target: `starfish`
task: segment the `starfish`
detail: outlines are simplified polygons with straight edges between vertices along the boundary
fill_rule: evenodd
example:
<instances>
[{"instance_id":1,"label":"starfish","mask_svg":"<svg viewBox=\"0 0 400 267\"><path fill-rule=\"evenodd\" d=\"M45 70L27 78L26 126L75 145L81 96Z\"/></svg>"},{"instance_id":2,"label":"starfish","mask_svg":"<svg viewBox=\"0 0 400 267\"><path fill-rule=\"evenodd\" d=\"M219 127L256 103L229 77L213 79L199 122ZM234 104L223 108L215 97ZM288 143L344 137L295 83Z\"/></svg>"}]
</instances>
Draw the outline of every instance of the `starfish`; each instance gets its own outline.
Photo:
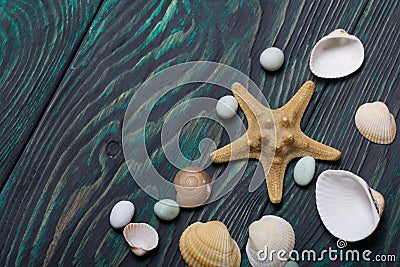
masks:
<instances>
[{"instance_id":1,"label":"starfish","mask_svg":"<svg viewBox=\"0 0 400 267\"><path fill-rule=\"evenodd\" d=\"M236 160L252 158L258 160L262 165L266 178L266 182L268 190L268 194L272 203L280 203L282 198L284 175L288 164L292 159L307 156L311 156L316 159L333 161L338 160L341 156L341 152L333 148L318 142L306 136L302 131L300 127L301 120L315 90L315 84L311 81L307 81L287 104L280 108L275 110L270 109L263 105L252 96L244 86L239 83L232 84L232 91L240 106L243 111L248 122L248 128L245 134L229 144L211 153L210 157L214 163L221 163Z\"/></svg>"}]
</instances>

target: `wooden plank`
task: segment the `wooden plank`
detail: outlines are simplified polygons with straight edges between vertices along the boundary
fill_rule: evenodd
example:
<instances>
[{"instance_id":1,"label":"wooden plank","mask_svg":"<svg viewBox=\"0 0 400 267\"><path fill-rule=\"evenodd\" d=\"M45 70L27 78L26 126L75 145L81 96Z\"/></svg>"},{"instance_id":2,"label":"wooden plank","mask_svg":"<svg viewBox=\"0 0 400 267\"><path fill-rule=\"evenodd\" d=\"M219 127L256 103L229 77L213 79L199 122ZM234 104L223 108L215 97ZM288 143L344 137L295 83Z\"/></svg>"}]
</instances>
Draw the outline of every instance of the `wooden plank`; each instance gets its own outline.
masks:
<instances>
[{"instance_id":1,"label":"wooden plank","mask_svg":"<svg viewBox=\"0 0 400 267\"><path fill-rule=\"evenodd\" d=\"M1 1L0 6L0 40L1 44L0 53L0 104L1 108L0 119L0 133L2 137L0 141L0 189L4 186L7 178L26 145L60 82L66 69L70 64L102 1L96 0L90 2L84 1L47 1L34 3L30 1L17 0L13 1Z\"/></svg>"},{"instance_id":2,"label":"wooden plank","mask_svg":"<svg viewBox=\"0 0 400 267\"><path fill-rule=\"evenodd\" d=\"M279 207L269 205L265 185L252 194L247 192L247 186L257 163L249 164L245 176L235 190L217 202L194 210L183 210L177 220L170 223L160 222L151 211L155 202L138 187L129 174L121 149L121 131L123 116L128 103L140 84L157 71L177 63L195 60L212 60L233 66L247 74L264 89L264 93L273 108L283 105L307 79L313 79L317 85L317 90L301 126L309 136L343 150L344 157L339 164L318 163L318 173L329 167L352 169L361 161L365 163L381 149L380 165L384 165L387 153L398 159L395 148L399 143L389 146L372 146L353 129L352 115L359 104L353 98L365 98L372 93L368 87L351 95L347 88L373 81L373 76L365 72L368 66L373 69L375 57L368 58L362 70L347 78L333 81L327 81L315 78L308 69L308 58L314 43L324 35L337 27L344 28L361 36L365 29L356 27L359 20L367 24L385 3L363 1L353 6L347 0L332 4L328 1L290 2L255 2L172 1L168 2L148 1L106 1L91 27L91 33L81 47L73 69L69 70L28 147L12 174L1 195L0 223L4 226L0 235L5 244L0 254L0 264L17 264L114 265L185 266L178 249L178 240L185 227L196 221L221 220L227 224L242 251L243 266L249 265L244 251L248 225L265 214L274 213L287 219L294 225L297 236L297 249L334 245L334 239L328 235L315 212L314 184L307 188L297 188L291 180L293 163L287 172L283 204ZM109 228L108 217L111 206L120 199L131 199L137 208L134 220L147 222L157 228L161 237L158 249L143 259L131 254L120 232ZM195 123L189 125L183 135L184 142L196 148L202 138L209 137L224 143L229 140L216 124L199 121L206 131L197 134L199 125ZM258 64L258 56L264 47L275 45L284 49L286 56L285 67L276 73L265 73ZM169 94L165 105L161 105L152 121L157 123L162 115L183 97L205 96L220 97L223 92L211 90L209 86L200 87L190 95L187 91L196 87L188 86ZM161 126L156 125L149 133L148 145L155 168L166 177L173 177L177 171L166 160L159 148L158 136ZM395 25L397 9L389 9L394 11L390 17L381 17ZM398 199L396 185L391 184L392 203ZM386 166L398 174L398 161L393 161ZM379 239L375 242L393 248L397 244ZM392 70L389 79L396 84L398 72ZM396 49L392 49L390 59L398 63ZM214 173L220 171L222 167L213 165L208 171ZM362 144L358 149L350 149L355 141ZM397 119L398 106L390 106ZM187 154L194 157L199 153L194 149ZM347 108L344 117L343 113L342 105ZM379 188L379 178L374 184Z\"/></svg>"},{"instance_id":3,"label":"wooden plank","mask_svg":"<svg viewBox=\"0 0 400 267\"><path fill-rule=\"evenodd\" d=\"M382 101L387 103L399 126L400 90L400 82L398 78L400 73L399 54L400 23L398 19L400 12L399 1L369 1L356 25L352 23L348 25L336 22L330 23L330 28L326 31L319 30L319 38L336 28L342 28L359 37L365 46L365 60L361 69L351 76L336 80L329 80L314 78L317 88L313 103L308 109L306 116L307 122L304 126L306 134L332 145L342 151L342 158L338 164L317 163L317 175L328 168L349 170L364 178L372 187L383 193L386 199L385 213L377 229L372 236L363 241L348 245L348 249L356 249L360 251L372 250L371 258L378 254L395 254L398 262L400 250L396 240L400 238L398 229L400 210L398 205L400 184L399 179L399 153L400 143L397 138L391 145L379 145L371 143L361 136L354 125L354 118L357 108L362 104L367 102ZM314 249L318 253L331 247L337 249L336 243L337 239L328 232L322 224L316 209L315 196L315 182L305 188L298 187L292 180L294 163L287 169L284 202L278 213L284 217L295 227L296 237L296 249L300 251L310 249ZM328 264L332 266L351 265L358 266L359 262L351 264L343 261L332 262L328 258L316 266L322 266ZM312 45L316 42L307 40L308 44L305 48L305 55L310 56ZM275 213L275 208L268 204L263 214ZM362 262L361 266L377 266L372 263ZM283 43L287 41L284 36L276 41ZM300 60L305 63L308 59L300 54ZM307 69L303 74L310 76ZM396 266L389 262L386 266Z\"/></svg>"}]
</instances>

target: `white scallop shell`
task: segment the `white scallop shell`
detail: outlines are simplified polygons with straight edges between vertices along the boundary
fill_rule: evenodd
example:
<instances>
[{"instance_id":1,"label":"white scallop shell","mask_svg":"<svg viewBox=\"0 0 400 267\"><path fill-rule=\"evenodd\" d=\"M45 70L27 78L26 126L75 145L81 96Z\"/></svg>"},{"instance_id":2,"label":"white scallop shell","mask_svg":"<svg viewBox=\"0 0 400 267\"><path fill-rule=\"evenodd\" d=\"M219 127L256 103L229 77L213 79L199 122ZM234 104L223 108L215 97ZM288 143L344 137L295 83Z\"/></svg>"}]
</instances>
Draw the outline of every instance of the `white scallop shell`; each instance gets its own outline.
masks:
<instances>
[{"instance_id":1,"label":"white scallop shell","mask_svg":"<svg viewBox=\"0 0 400 267\"><path fill-rule=\"evenodd\" d=\"M330 233L343 240L352 242L361 240L369 236L376 228L380 220L384 207L384 198L380 193L370 188L366 182L360 177L350 172L341 170L326 170L318 178L316 185L316 202L318 211L323 223Z\"/></svg>"},{"instance_id":2,"label":"white scallop shell","mask_svg":"<svg viewBox=\"0 0 400 267\"><path fill-rule=\"evenodd\" d=\"M373 142L380 144L388 144L392 143L395 138L396 132L396 124L393 116L390 112L385 104L381 102L374 102L372 103L366 103L360 106L357 111L355 117L355 123L357 128L364 137Z\"/></svg>"},{"instance_id":3,"label":"white scallop shell","mask_svg":"<svg viewBox=\"0 0 400 267\"><path fill-rule=\"evenodd\" d=\"M310 59L310 70L317 76L323 78L337 78L346 76L356 71L362 64L364 60L364 48L362 43L356 36L348 34L347 32L341 29L337 29L317 42L312 51Z\"/></svg>"},{"instance_id":4,"label":"white scallop shell","mask_svg":"<svg viewBox=\"0 0 400 267\"><path fill-rule=\"evenodd\" d=\"M124 227L123 232L125 239L131 248L131 251L138 256L142 256L153 249L157 247L159 239L157 231L151 226L145 223L131 223Z\"/></svg>"},{"instance_id":5,"label":"white scallop shell","mask_svg":"<svg viewBox=\"0 0 400 267\"><path fill-rule=\"evenodd\" d=\"M275 253L271 260L270 254L272 250L278 251L282 250L286 252L285 256L280 254L280 258L288 257L290 253L294 248L295 240L295 235L292 226L285 220L279 217L271 215L263 217L259 220L252 223L249 227L249 238L246 247L246 252L250 263L253 267L272 266L283 266L286 262L279 259ZM259 253L262 249L263 253Z\"/></svg>"}]
</instances>

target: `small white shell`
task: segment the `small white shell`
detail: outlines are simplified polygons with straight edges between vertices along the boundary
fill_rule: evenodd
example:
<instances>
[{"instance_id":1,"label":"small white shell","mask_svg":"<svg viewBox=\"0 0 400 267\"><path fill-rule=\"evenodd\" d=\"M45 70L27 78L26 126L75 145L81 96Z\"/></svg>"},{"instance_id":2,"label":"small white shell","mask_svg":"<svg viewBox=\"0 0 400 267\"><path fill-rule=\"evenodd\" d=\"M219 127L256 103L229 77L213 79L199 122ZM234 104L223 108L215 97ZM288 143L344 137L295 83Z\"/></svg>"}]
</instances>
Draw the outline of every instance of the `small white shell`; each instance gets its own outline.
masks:
<instances>
[{"instance_id":1,"label":"small white shell","mask_svg":"<svg viewBox=\"0 0 400 267\"><path fill-rule=\"evenodd\" d=\"M228 95L229 96L225 96L219 99L216 106L216 111L219 117L221 117L223 119L228 119L234 116L235 115L238 108L238 103L235 97Z\"/></svg>"},{"instance_id":2,"label":"small white shell","mask_svg":"<svg viewBox=\"0 0 400 267\"><path fill-rule=\"evenodd\" d=\"M179 204L175 201L171 199L164 199L157 202L154 207L154 211L157 216L158 217L163 220L167 221L172 220L177 217L180 211Z\"/></svg>"},{"instance_id":3,"label":"small white shell","mask_svg":"<svg viewBox=\"0 0 400 267\"><path fill-rule=\"evenodd\" d=\"M393 116L390 112L385 104L381 102L374 102L372 103L366 103L360 106L357 111L355 117L355 123L357 128L364 137L373 142L380 144L389 144L393 142L395 138L396 132L396 124Z\"/></svg>"},{"instance_id":4,"label":"small white shell","mask_svg":"<svg viewBox=\"0 0 400 267\"><path fill-rule=\"evenodd\" d=\"M310 183L314 176L315 170L315 160L312 156L307 156L300 159L295 166L293 175L296 183L301 186L304 186Z\"/></svg>"},{"instance_id":5,"label":"small white shell","mask_svg":"<svg viewBox=\"0 0 400 267\"><path fill-rule=\"evenodd\" d=\"M117 203L116 203L112 209L111 211L109 220L112 227L117 229L122 228L127 225L131 221L134 214L135 209L133 204L129 201L121 201Z\"/></svg>"},{"instance_id":6,"label":"small white shell","mask_svg":"<svg viewBox=\"0 0 400 267\"><path fill-rule=\"evenodd\" d=\"M286 263L277 257L271 259L269 254L273 249L277 252L281 250L286 251L285 255L280 254L280 258L288 257L290 253L294 248L295 240L295 235L292 227L287 221L279 217L271 215L263 217L259 220L252 223L249 227L249 238L246 247L246 252L250 263L253 267L274 266L282 266ZM263 251L262 254L258 252ZM260 254L262 258L259 257Z\"/></svg>"},{"instance_id":7,"label":"small white shell","mask_svg":"<svg viewBox=\"0 0 400 267\"><path fill-rule=\"evenodd\" d=\"M348 34L347 32L341 29L337 29L327 36L326 36L319 40L312 50L310 60L310 70L317 76L323 78L340 78L349 75L357 70L362 64L364 60L364 48L362 43L356 36Z\"/></svg>"},{"instance_id":8,"label":"small white shell","mask_svg":"<svg viewBox=\"0 0 400 267\"><path fill-rule=\"evenodd\" d=\"M330 233L343 240L352 242L361 240L369 236L376 228L380 220L384 207L384 200L382 195L376 191L370 188L364 180L351 172L340 170L326 170L318 178L316 185L316 202L318 211L323 223Z\"/></svg>"},{"instance_id":9,"label":"small white shell","mask_svg":"<svg viewBox=\"0 0 400 267\"><path fill-rule=\"evenodd\" d=\"M149 225L145 223L130 223L125 227L123 232L125 239L131 248L131 250L134 254L138 256L142 256L153 249L157 247L159 239L157 231Z\"/></svg>"}]
</instances>

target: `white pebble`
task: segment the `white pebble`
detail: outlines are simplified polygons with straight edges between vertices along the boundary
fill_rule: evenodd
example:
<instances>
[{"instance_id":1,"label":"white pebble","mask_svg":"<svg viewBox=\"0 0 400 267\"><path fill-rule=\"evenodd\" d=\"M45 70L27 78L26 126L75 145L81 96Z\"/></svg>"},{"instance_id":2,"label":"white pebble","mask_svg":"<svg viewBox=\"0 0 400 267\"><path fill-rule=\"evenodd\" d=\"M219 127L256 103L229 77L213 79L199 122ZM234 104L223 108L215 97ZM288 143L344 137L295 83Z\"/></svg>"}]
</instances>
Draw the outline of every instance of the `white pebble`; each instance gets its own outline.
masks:
<instances>
[{"instance_id":1,"label":"white pebble","mask_svg":"<svg viewBox=\"0 0 400 267\"><path fill-rule=\"evenodd\" d=\"M129 201L121 201L117 203L116 203L111 211L110 216L110 223L112 227L117 229L125 227L126 225L130 223L133 217L135 209L133 204Z\"/></svg>"},{"instance_id":2,"label":"white pebble","mask_svg":"<svg viewBox=\"0 0 400 267\"><path fill-rule=\"evenodd\" d=\"M163 199L156 203L154 207L154 211L157 216L158 217L163 220L167 221L172 220L177 217L180 211L179 204L175 201L171 199Z\"/></svg>"},{"instance_id":3,"label":"white pebble","mask_svg":"<svg viewBox=\"0 0 400 267\"><path fill-rule=\"evenodd\" d=\"M271 47L266 49L261 53L260 58L260 62L263 67L268 71L275 71L279 69L283 65L284 59L284 55L282 51L278 48L274 47Z\"/></svg>"},{"instance_id":4,"label":"white pebble","mask_svg":"<svg viewBox=\"0 0 400 267\"><path fill-rule=\"evenodd\" d=\"M315 170L315 160L312 156L307 156L300 159L295 166L294 171L294 179L297 184L301 186L304 186L310 183L314 176Z\"/></svg>"},{"instance_id":5,"label":"white pebble","mask_svg":"<svg viewBox=\"0 0 400 267\"><path fill-rule=\"evenodd\" d=\"M225 96L219 99L217 104L216 107L216 111L219 117L221 117L223 119L228 119L234 116L235 115L238 108L238 103L234 96L227 95L229 96Z\"/></svg>"}]
</instances>

